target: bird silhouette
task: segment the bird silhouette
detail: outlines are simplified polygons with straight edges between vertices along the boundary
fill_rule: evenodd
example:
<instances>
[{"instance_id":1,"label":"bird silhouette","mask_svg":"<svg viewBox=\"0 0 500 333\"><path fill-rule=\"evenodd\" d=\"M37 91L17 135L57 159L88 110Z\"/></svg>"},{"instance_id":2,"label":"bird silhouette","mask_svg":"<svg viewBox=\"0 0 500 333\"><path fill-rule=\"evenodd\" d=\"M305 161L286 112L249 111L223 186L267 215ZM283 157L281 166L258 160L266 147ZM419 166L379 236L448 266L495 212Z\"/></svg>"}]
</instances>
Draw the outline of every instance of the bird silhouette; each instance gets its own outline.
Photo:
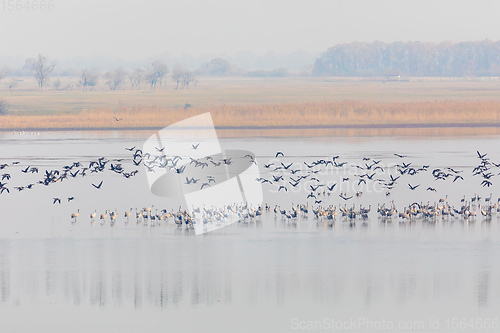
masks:
<instances>
[{"instance_id":1,"label":"bird silhouette","mask_svg":"<svg viewBox=\"0 0 500 333\"><path fill-rule=\"evenodd\" d=\"M327 189L330 191L332 191L337 184L336 183L334 184L330 187L327 186Z\"/></svg>"},{"instance_id":2,"label":"bird silhouette","mask_svg":"<svg viewBox=\"0 0 500 333\"><path fill-rule=\"evenodd\" d=\"M480 184L484 187L485 186L490 187L492 184L493 183L487 180L482 180L484 181Z\"/></svg>"},{"instance_id":3,"label":"bird silhouette","mask_svg":"<svg viewBox=\"0 0 500 333\"><path fill-rule=\"evenodd\" d=\"M288 189L284 186L280 186L278 190L278 192L283 189L286 191L288 191Z\"/></svg>"},{"instance_id":4,"label":"bird silhouette","mask_svg":"<svg viewBox=\"0 0 500 333\"><path fill-rule=\"evenodd\" d=\"M100 189L103 183L103 181L102 181L97 185L96 185L92 183L92 184L96 189Z\"/></svg>"},{"instance_id":5,"label":"bird silhouette","mask_svg":"<svg viewBox=\"0 0 500 333\"><path fill-rule=\"evenodd\" d=\"M477 150L478 157L481 159L483 159L487 154L488 153L482 154L478 151Z\"/></svg>"}]
</instances>

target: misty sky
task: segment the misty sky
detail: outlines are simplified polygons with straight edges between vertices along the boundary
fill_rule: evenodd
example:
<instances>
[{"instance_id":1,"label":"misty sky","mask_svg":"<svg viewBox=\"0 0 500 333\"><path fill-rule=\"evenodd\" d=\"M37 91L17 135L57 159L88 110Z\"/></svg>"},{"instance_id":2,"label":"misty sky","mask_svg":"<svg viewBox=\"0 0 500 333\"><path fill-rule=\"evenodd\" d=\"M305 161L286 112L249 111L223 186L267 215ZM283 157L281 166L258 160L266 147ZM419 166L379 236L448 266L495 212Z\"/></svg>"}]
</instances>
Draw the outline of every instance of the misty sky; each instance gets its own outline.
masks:
<instances>
[{"instance_id":1,"label":"misty sky","mask_svg":"<svg viewBox=\"0 0 500 333\"><path fill-rule=\"evenodd\" d=\"M377 40L385 42L408 41L452 42L489 39L495 41L500 39L500 1L494 0L325 0L180 0L176 1L130 0L54 0L54 10L42 12L4 10L0 1L0 56L32 57L39 53L58 58L101 56L137 59L168 53L173 55L230 54L245 51L263 54L267 51L278 53L288 53L298 50L319 53L338 43L357 41L371 42Z\"/></svg>"}]
</instances>

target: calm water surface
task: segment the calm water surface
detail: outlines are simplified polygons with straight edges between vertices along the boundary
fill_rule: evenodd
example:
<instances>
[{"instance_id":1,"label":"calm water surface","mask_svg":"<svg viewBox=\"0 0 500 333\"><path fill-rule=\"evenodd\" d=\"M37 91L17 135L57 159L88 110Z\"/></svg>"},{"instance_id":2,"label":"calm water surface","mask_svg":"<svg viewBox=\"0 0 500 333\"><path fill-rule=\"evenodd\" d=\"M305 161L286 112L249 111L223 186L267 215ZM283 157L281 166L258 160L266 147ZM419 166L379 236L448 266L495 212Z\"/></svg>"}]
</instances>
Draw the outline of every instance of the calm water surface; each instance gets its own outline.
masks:
<instances>
[{"instance_id":1,"label":"calm water surface","mask_svg":"<svg viewBox=\"0 0 500 333\"><path fill-rule=\"evenodd\" d=\"M492 187L481 187L481 179L472 175L472 169L479 164L476 149L486 154L494 163L500 162L500 135L414 137L410 136L349 136L329 135L320 137L282 138L260 136L249 138L225 138L220 141L223 148L248 150L256 154L262 177L271 178L274 173L264 167L265 163L292 163L304 173L308 170L303 163L339 155L338 161L348 162L345 168L323 169L317 176L321 182L338 183L332 194L319 197L324 205L372 206L368 219L350 221L338 215L333 225L311 215L290 221L271 211L253 220L243 221L201 236L195 236L192 230L177 227L172 221L154 225L123 218L123 212L153 205L158 209L177 210L182 201L155 197L150 192L143 167L134 167L126 147L141 146L151 131L115 132L28 133L0 133L0 164L9 164L0 174L9 173L12 178L6 182L11 192L0 194L0 332L166 332L175 329L181 332L247 332L330 331L371 332L375 331L420 332L458 331L463 323L469 324L461 331L498 331L500 307L500 221L495 213L490 219L480 216L465 220L460 218L405 222L382 220L376 213L377 204L394 204L400 210L414 202L435 202L446 196L451 205L459 207L461 198L477 194L496 202L500 194L496 179L500 170L493 168ZM430 165L430 169L451 167L462 171L463 181L435 181L428 172L411 177L404 176L388 197L383 189L374 185L358 185L356 175L364 164L363 157L379 160L385 170L375 177L387 178L398 173L394 165L403 161L415 166ZM139 170L137 176L127 179L110 171L79 177L47 186L36 184L45 170L59 169L76 161L88 162L102 156L111 159L121 159L126 171ZM284 193L274 185L264 185L264 202L288 210L293 204L308 203L309 183ZM115 210L120 214L115 224L90 221L89 213L101 214L106 210ZM342 192L352 195L361 190L363 195L346 202L337 196ZM35 182L31 190L16 191L13 186L24 186ZM21 172L28 167L39 167L39 174ZM81 214L74 223L70 217L78 208ZM409 190L408 183L421 185L414 191ZM277 151L283 151L286 157L274 158ZM53 204L53 197L61 198L61 204ZM402 161L394 153L408 155ZM436 188L437 192L425 191L428 186ZM94 188L101 180L103 184L99 191Z\"/></svg>"}]
</instances>

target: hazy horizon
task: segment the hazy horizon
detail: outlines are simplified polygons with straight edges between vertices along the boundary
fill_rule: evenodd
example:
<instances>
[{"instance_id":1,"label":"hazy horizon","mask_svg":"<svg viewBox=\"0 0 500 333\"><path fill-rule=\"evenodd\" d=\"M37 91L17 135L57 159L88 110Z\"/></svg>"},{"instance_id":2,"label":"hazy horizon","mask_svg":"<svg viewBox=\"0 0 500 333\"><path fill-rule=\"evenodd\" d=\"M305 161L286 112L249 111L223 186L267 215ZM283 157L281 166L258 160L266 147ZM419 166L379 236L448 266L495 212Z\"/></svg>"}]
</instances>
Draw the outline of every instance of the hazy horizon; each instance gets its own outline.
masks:
<instances>
[{"instance_id":1,"label":"hazy horizon","mask_svg":"<svg viewBox=\"0 0 500 333\"><path fill-rule=\"evenodd\" d=\"M4 58L29 58L41 53L55 59L90 58L100 57L128 61L141 61L167 54L174 58L193 58L211 55L229 57L247 52L263 57L266 53L287 54L299 51L316 55L337 44L357 41L362 42L379 41L389 43L397 41L416 41L437 43L446 41L455 42L479 40L500 40L500 21L496 18L500 8L500 2L492 0L466 1L446 0L442 1L368 0L335 1L319 0L308 1L284 0L246 2L238 0L215 0L208 3L192 0L181 2L160 2L149 0L140 3L128 0L123 1L71 0L67 1L53 0L54 9L43 11L23 8L10 10L0 4L0 30L5 32L1 38L0 56Z\"/></svg>"}]
</instances>

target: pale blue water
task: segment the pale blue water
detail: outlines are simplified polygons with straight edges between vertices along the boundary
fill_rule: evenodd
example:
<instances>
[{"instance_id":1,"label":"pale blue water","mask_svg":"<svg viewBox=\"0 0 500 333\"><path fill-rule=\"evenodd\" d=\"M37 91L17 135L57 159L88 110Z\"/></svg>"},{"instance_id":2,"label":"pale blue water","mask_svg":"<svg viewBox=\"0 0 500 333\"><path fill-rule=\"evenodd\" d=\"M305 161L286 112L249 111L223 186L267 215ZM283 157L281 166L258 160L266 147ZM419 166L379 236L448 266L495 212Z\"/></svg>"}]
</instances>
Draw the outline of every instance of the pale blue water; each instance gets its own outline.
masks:
<instances>
[{"instance_id":1,"label":"pale blue water","mask_svg":"<svg viewBox=\"0 0 500 333\"><path fill-rule=\"evenodd\" d=\"M272 172L262 166L267 163L289 163L308 172L303 163L338 155L352 167L323 169L317 176L321 183L336 182L335 193L321 197L322 205L373 206L369 219L352 222L338 216L333 226L309 216L289 221L271 211L254 220L237 223L202 236L184 228L179 229L172 221L154 226L123 217L123 212L151 206L176 210L182 201L155 197L150 192L143 167L135 168L125 147L140 146L151 132L96 132L0 134L0 164L11 164L0 173L10 173L12 178L7 182L11 192L0 195L0 327L1 332L159 332L166 331L249 332L328 331L335 327L348 331L438 332L443 331L497 331L500 309L500 232L498 217L465 219L440 218L434 222L420 220L402 223L395 216L389 224L376 215L377 204L394 202L399 210L414 202L433 202L448 194L449 204L459 208L461 197L476 194L496 200L500 194L495 180L499 171L493 167L492 187L481 187L481 178L472 177L472 170L478 163L476 150L487 153L492 162L500 161L500 138L495 136L470 136L465 138L355 137L221 139L224 149L240 149L254 152L259 162L262 177L271 179ZM417 165L429 164L431 168L451 168L463 170L464 182L435 181L428 172L411 177L403 176L389 197L372 183L359 186L355 180L364 156L380 160L386 170L375 177L386 178L397 173L393 165L401 161L393 153L408 155L403 161ZM36 185L30 190L15 191L13 187L36 183L45 169L55 169L76 161L89 161L100 157L129 159L122 162L127 170L139 169L137 176L127 179L110 171L73 178L48 186ZM292 204L305 203L311 182L300 189L276 192L277 186L264 185L264 202L289 210ZM99 215L106 210L116 210L119 214L115 224L92 222L88 215L96 210ZM360 190L364 194L345 203L338 195L341 191L351 195ZM38 166L40 174L25 174L20 171L29 166ZM285 157L278 160L273 157L277 151L284 151ZM81 211L76 223L70 217L77 209ZM408 189L408 183L421 185L415 192ZM54 196L62 199L61 204L52 204ZM426 191L427 186L436 187L437 193ZM104 184L99 191L94 188L101 180Z\"/></svg>"}]
</instances>

